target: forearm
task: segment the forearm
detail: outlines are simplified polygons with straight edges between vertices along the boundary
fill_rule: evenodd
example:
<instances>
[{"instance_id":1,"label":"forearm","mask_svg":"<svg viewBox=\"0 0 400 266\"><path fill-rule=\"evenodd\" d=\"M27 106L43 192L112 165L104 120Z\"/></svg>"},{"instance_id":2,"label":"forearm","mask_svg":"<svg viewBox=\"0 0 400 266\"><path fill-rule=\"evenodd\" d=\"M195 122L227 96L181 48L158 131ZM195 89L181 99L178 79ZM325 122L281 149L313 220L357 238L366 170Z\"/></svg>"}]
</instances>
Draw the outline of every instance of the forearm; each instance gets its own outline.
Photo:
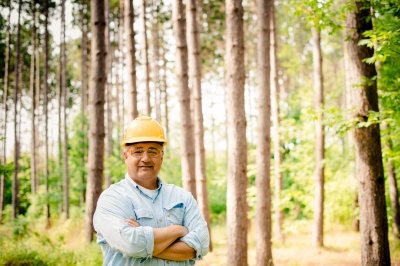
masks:
<instances>
[{"instance_id":1,"label":"forearm","mask_svg":"<svg viewBox=\"0 0 400 266\"><path fill-rule=\"evenodd\" d=\"M160 253L153 256L155 257L166 260L181 261L192 259L195 257L195 250L182 241L176 241L176 242L172 244L165 249Z\"/></svg>"},{"instance_id":2,"label":"forearm","mask_svg":"<svg viewBox=\"0 0 400 266\"><path fill-rule=\"evenodd\" d=\"M153 256L157 256L167 249L167 248L179 238L182 237L187 234L187 230L185 227L178 225L171 225L166 227L160 228L153 228L154 240L154 245Z\"/></svg>"}]
</instances>

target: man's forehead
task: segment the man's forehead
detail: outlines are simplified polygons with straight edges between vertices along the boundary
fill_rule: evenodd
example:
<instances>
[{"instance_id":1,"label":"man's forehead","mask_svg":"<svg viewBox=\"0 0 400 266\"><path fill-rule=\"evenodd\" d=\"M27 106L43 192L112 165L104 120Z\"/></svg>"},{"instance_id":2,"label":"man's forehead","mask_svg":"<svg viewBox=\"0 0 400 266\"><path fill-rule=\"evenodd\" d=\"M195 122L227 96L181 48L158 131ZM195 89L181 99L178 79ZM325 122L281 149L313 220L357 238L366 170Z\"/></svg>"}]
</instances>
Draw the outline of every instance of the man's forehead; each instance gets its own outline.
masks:
<instances>
[{"instance_id":1,"label":"man's forehead","mask_svg":"<svg viewBox=\"0 0 400 266\"><path fill-rule=\"evenodd\" d=\"M134 143L131 145L130 146L134 148L162 148L162 145L160 143L156 142L141 142L139 143Z\"/></svg>"}]
</instances>

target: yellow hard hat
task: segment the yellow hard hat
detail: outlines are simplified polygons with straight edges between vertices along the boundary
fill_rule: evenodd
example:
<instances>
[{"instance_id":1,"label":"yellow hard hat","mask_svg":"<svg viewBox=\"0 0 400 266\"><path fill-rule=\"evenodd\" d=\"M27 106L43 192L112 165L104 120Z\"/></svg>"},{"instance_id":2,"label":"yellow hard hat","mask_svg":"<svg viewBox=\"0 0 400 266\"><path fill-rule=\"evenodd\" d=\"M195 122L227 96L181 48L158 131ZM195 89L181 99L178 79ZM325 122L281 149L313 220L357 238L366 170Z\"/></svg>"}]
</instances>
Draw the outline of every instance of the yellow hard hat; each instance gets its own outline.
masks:
<instances>
[{"instance_id":1,"label":"yellow hard hat","mask_svg":"<svg viewBox=\"0 0 400 266\"><path fill-rule=\"evenodd\" d=\"M162 126L155 120L148 116L139 116L128 124L124 132L123 140L121 144L122 147L125 147L126 144L141 142L159 142L164 144L162 145L167 145L167 141Z\"/></svg>"}]
</instances>

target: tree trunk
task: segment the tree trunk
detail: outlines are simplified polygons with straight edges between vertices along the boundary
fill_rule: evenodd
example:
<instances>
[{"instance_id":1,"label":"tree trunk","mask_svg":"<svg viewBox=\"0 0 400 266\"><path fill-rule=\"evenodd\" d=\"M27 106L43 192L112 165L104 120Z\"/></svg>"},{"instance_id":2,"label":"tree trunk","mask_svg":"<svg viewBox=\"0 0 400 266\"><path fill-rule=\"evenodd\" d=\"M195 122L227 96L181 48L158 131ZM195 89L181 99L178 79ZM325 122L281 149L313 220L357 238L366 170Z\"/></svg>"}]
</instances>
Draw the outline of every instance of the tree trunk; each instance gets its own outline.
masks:
<instances>
[{"instance_id":1,"label":"tree trunk","mask_svg":"<svg viewBox=\"0 0 400 266\"><path fill-rule=\"evenodd\" d=\"M247 152L246 129L246 121L244 101L245 68L244 65L244 43L243 20L243 10L242 1L238 0L225 0L226 24L225 59L227 104L228 162L227 193L227 249L233 252L228 253L227 261L227 265L234 266L248 266L247 257L247 201L246 197L247 183Z\"/></svg>"},{"instance_id":2,"label":"tree trunk","mask_svg":"<svg viewBox=\"0 0 400 266\"><path fill-rule=\"evenodd\" d=\"M359 211L358 194L358 187L357 182L355 182L356 186L353 188L352 203L352 207L354 211L352 217L353 215L352 227L353 231L358 232L360 231ZM345 78L345 104L344 109L349 110L351 107L351 93L350 93L353 89L353 77L346 73ZM344 72L349 74L352 68L346 45L344 45L343 53L344 61ZM353 153L355 149L354 144L353 134L349 131L347 134L348 150ZM356 168L355 164L350 174L350 178L357 180ZM347 114L347 119L352 119L351 114ZM345 42L345 35L343 42Z\"/></svg>"},{"instance_id":3,"label":"tree trunk","mask_svg":"<svg viewBox=\"0 0 400 266\"><path fill-rule=\"evenodd\" d=\"M70 214L69 207L69 168L68 164L69 160L68 151L68 142L67 119L68 98L67 79L67 67L66 50L65 27L65 0L62 0L61 5L62 5L61 18L61 36L62 40L60 54L61 52L61 81L61 90L63 101L63 210L65 214L65 218L68 219Z\"/></svg>"},{"instance_id":4,"label":"tree trunk","mask_svg":"<svg viewBox=\"0 0 400 266\"><path fill-rule=\"evenodd\" d=\"M211 224L209 210L207 188L206 165L204 141L203 113L202 106L201 75L199 33L198 29L197 14L196 0L188 0L186 6L187 28L187 36L189 65L189 78L194 97L194 117L195 157L196 194L200 209L208 225L209 230L211 234ZM210 252L212 249L212 244L210 240Z\"/></svg>"},{"instance_id":5,"label":"tree trunk","mask_svg":"<svg viewBox=\"0 0 400 266\"><path fill-rule=\"evenodd\" d=\"M50 214L49 193L49 161L48 126L48 95L49 91L48 86L49 86L48 82L49 62L49 33L48 29L49 7L49 0L46 0L45 5L45 41L44 45L45 45L44 51L45 55L44 62L45 65L44 70L44 105L45 127L45 180L46 202L46 211L45 209L46 217L46 228L50 228L50 220L51 212Z\"/></svg>"},{"instance_id":6,"label":"tree trunk","mask_svg":"<svg viewBox=\"0 0 400 266\"><path fill-rule=\"evenodd\" d=\"M356 162L359 185L360 220L361 242L361 265L390 265L390 255L388 239L388 232L383 167L381 150L380 131L378 123L370 126L356 127L354 130L354 135L356 150ZM370 17L370 3L367 1L353 1L355 7L348 14L346 22L346 26L347 42L345 43L348 53L350 61L351 71L346 72L353 81L353 89L351 90L353 103L351 110L355 109L354 118L361 122L368 121L368 116L370 111L379 112L376 79L376 70L374 64L368 64L364 62L365 58L370 58L373 54L373 50L367 46L359 45L360 40L366 37L362 35L365 31L373 29Z\"/></svg>"},{"instance_id":7,"label":"tree trunk","mask_svg":"<svg viewBox=\"0 0 400 266\"><path fill-rule=\"evenodd\" d=\"M32 27L32 51L31 55L30 84L30 95L32 103L31 108L31 163L30 161L31 169L31 193L36 195L37 183L37 167L36 144L36 90L35 86L36 84L35 79L36 77L35 72L37 71L35 62L36 58L36 25L36 10L35 3L31 3L31 8L33 19L32 17L33 22Z\"/></svg>"},{"instance_id":8,"label":"tree trunk","mask_svg":"<svg viewBox=\"0 0 400 266\"><path fill-rule=\"evenodd\" d=\"M81 132L87 132L87 126L85 122L86 114L88 103L88 81L87 77L88 55L88 25L86 17L87 15L87 0L81 0L81 7L80 11L81 21L81 29L82 33L81 42L81 113L82 117L81 126ZM86 191L85 187L86 181L86 176L84 172L85 171L81 171L81 177L80 206L84 204L86 196ZM88 140L85 134L82 138L81 148L81 152L82 156L81 161L82 166L86 164L86 156L87 152L85 148Z\"/></svg>"},{"instance_id":9,"label":"tree trunk","mask_svg":"<svg viewBox=\"0 0 400 266\"><path fill-rule=\"evenodd\" d=\"M318 118L315 125L316 133L316 141L315 154L316 158L315 179L315 190L314 221L313 244L317 247L323 247L324 243L323 239L324 207L324 162L325 144L323 118L323 111L322 111L324 102L322 62L321 45L320 29L312 28L313 58L313 83L315 94L315 109Z\"/></svg>"},{"instance_id":10,"label":"tree trunk","mask_svg":"<svg viewBox=\"0 0 400 266\"><path fill-rule=\"evenodd\" d=\"M106 22L105 35L107 56L106 61L106 78L107 76L106 85L106 118L107 116L106 123L106 133L105 152L107 160L111 159L112 153L112 130L113 126L112 113L112 82L110 78L112 73L112 57L113 53L110 51L112 50L110 38L111 38L110 33L110 11L109 0L105 0L105 18ZM106 188L110 186L112 182L111 172L110 165L106 168L105 175L105 186Z\"/></svg>"},{"instance_id":11,"label":"tree trunk","mask_svg":"<svg viewBox=\"0 0 400 266\"><path fill-rule=\"evenodd\" d=\"M133 26L134 22L134 13L132 0L124 0L124 25L125 25L124 29L126 42L127 52L128 52L127 59L128 82L127 86L130 90L130 108L131 119L135 119L138 115L137 100L136 73L136 62L135 49L134 30Z\"/></svg>"},{"instance_id":12,"label":"tree trunk","mask_svg":"<svg viewBox=\"0 0 400 266\"><path fill-rule=\"evenodd\" d=\"M93 234L94 230L92 221L98 198L102 190L104 155L104 139L105 135L104 118L104 105L106 78L106 55L107 57L105 38L105 17L104 0L99 1L91 0L91 27L92 31L91 54L91 71L89 93L89 143L88 166L88 174L86 200L85 239L89 242L93 240Z\"/></svg>"},{"instance_id":13,"label":"tree trunk","mask_svg":"<svg viewBox=\"0 0 400 266\"><path fill-rule=\"evenodd\" d=\"M174 1L173 12L173 25L177 49L176 52L178 90L180 106L181 128L182 137L181 138L181 152L182 174L183 188L190 192L196 198L195 162L193 131L191 117L190 96L190 92L188 84L188 55L186 35L186 22L184 10L184 6L181 0Z\"/></svg>"},{"instance_id":14,"label":"tree trunk","mask_svg":"<svg viewBox=\"0 0 400 266\"><path fill-rule=\"evenodd\" d=\"M19 182L18 178L19 166L19 159L18 134L17 130L18 124L18 114L17 110L18 102L20 74L19 70L20 70L19 66L20 62L20 21L22 5L22 1L20 0L18 2L18 16L17 25L16 48L14 66L15 64L14 72L15 76L14 83L14 140L14 171L12 183L12 214L13 220L17 220L16 219L19 213Z\"/></svg>"},{"instance_id":15,"label":"tree trunk","mask_svg":"<svg viewBox=\"0 0 400 266\"><path fill-rule=\"evenodd\" d=\"M148 56L148 48L147 31L147 27L146 22L147 24L146 13L146 0L142 0L142 6L141 4L142 12L143 33L143 52L145 71L144 70L145 78L145 84L146 86L145 95L146 111L147 115L151 116L151 108L150 81L150 70Z\"/></svg>"},{"instance_id":16,"label":"tree trunk","mask_svg":"<svg viewBox=\"0 0 400 266\"><path fill-rule=\"evenodd\" d=\"M116 67L115 71L116 87L115 103L116 109L116 117L117 137L118 141L122 139L123 119L123 107L121 103L121 97L123 90L123 82L122 75L124 62L123 51L124 42L123 39L124 34L123 31L124 27L123 18L124 20L123 11L123 1L120 1L118 18L117 21L117 32L116 36L118 45L118 51L119 57L116 56Z\"/></svg>"},{"instance_id":17,"label":"tree trunk","mask_svg":"<svg viewBox=\"0 0 400 266\"><path fill-rule=\"evenodd\" d=\"M165 46L166 45L162 46L162 70L163 74L161 83L162 91L162 99L164 108L163 113L164 111L164 125L166 133L167 139L169 139L169 117L168 98L168 93L167 86L168 88L167 79L167 74L168 70L167 67L166 50Z\"/></svg>"},{"instance_id":18,"label":"tree trunk","mask_svg":"<svg viewBox=\"0 0 400 266\"><path fill-rule=\"evenodd\" d=\"M258 97L257 139L256 162L256 225L256 265L273 265L271 242L271 229L272 225L271 218L271 201L270 178L270 130L271 126L270 119L271 114L270 105L270 25L270 12L273 2L260 0L257 3L258 34L257 49L257 69L259 82L258 87Z\"/></svg>"},{"instance_id":19,"label":"tree trunk","mask_svg":"<svg viewBox=\"0 0 400 266\"><path fill-rule=\"evenodd\" d=\"M157 6L158 2L153 0L153 8L152 12L153 16L152 31L151 30L152 36L153 59L153 68L154 98L153 96L154 101L155 117L157 121L161 121L161 111L160 107L161 99L161 90L160 69L159 65L160 57L160 44L159 25L158 10Z\"/></svg>"},{"instance_id":20,"label":"tree trunk","mask_svg":"<svg viewBox=\"0 0 400 266\"><path fill-rule=\"evenodd\" d=\"M87 26L86 15L87 9L86 0L81 0L81 7L80 11L81 27L82 34L81 41L81 112L82 114L86 113L87 107L88 96L87 89L88 85L87 76L87 70L88 54L87 56L88 49L87 45L88 41L87 31L88 32Z\"/></svg>"},{"instance_id":21,"label":"tree trunk","mask_svg":"<svg viewBox=\"0 0 400 266\"><path fill-rule=\"evenodd\" d=\"M282 151L282 145L280 139L280 109L279 105L280 101L280 89L278 81L278 70L277 49L276 26L274 0L272 0L269 19L270 19L270 49L271 75L270 79L271 85L271 96L272 130L271 130L273 145L275 191L274 195L275 215L275 225L276 237L280 242L284 242L283 225L283 212L281 209L281 196L283 184L283 179L281 171Z\"/></svg>"},{"instance_id":22,"label":"tree trunk","mask_svg":"<svg viewBox=\"0 0 400 266\"><path fill-rule=\"evenodd\" d=\"M8 14L6 30L6 39L5 43L6 45L5 58L4 77L3 84L4 82L3 101L4 113L3 117L4 129L4 137L2 149L2 160L1 162L4 166L7 162L6 153L7 149L6 145L7 141L6 136L7 138L7 120L8 108L7 104L9 79L10 52L10 35L11 13L11 1L8 1ZM4 196L5 198L5 180L6 176L3 172L0 176L0 223L1 225L3 222Z\"/></svg>"}]
</instances>

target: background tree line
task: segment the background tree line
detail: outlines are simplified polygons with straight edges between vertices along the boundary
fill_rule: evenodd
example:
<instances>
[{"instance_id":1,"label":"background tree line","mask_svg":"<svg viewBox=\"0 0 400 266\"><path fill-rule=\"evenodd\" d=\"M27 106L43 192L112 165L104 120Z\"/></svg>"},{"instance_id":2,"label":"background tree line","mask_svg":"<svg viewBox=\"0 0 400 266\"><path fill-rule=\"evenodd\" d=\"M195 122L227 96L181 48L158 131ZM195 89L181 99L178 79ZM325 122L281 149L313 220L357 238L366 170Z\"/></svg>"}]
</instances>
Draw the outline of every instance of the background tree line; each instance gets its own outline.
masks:
<instances>
[{"instance_id":1,"label":"background tree line","mask_svg":"<svg viewBox=\"0 0 400 266\"><path fill-rule=\"evenodd\" d=\"M85 220L85 239L93 240L92 217L100 192L124 175L119 144L124 125L139 114L151 115L163 123L168 137L167 158L161 175L166 181L181 184L194 195L210 225L227 220L227 249L238 251L227 257L227 265L246 265L249 224L253 219L257 238L257 264L262 265L272 262L272 243L284 242L292 224L313 220L312 245L324 247L324 228L338 223L361 231L361 260L363 265L390 263L388 231L398 238L400 221L396 172L399 155L399 89L398 73L400 9L395 0L337 2L329 0L279 1L119 1L9 1L1 1L0 34L1 138L0 223L12 223L17 230L28 221L39 220L43 228L51 228L56 221ZM28 232L15 230L15 234L24 235Z\"/></svg>"}]
</instances>

